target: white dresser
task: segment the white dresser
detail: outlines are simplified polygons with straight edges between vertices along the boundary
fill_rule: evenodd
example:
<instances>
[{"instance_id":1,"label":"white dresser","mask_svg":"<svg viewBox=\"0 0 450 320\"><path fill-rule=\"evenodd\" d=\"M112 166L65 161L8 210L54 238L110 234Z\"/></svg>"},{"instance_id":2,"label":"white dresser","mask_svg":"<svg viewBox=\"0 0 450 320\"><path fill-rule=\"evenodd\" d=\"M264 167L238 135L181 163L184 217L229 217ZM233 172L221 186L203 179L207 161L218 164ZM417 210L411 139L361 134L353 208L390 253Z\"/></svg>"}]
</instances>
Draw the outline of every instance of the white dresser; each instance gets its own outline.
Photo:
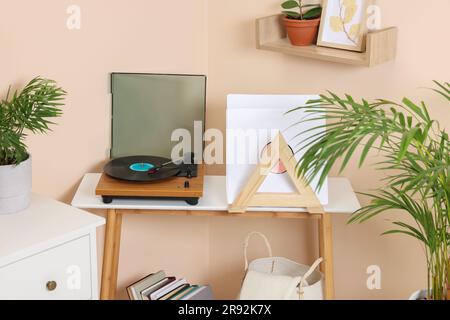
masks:
<instances>
[{"instance_id":1,"label":"white dresser","mask_svg":"<svg viewBox=\"0 0 450 320\"><path fill-rule=\"evenodd\" d=\"M105 219L45 197L33 195L32 204L27 210L14 215L0 216L0 300L18 299L61 300L81 300L98 299L98 282L96 228L104 224Z\"/></svg>"}]
</instances>

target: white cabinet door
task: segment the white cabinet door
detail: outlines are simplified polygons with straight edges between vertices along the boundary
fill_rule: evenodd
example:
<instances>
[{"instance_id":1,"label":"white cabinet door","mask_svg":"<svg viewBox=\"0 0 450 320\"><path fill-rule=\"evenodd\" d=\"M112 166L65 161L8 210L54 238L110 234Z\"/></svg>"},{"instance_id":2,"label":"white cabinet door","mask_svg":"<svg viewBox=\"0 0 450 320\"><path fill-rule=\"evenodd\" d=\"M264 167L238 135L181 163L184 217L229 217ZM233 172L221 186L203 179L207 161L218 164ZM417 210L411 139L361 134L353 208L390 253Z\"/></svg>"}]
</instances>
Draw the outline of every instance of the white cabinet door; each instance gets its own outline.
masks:
<instances>
[{"instance_id":1,"label":"white cabinet door","mask_svg":"<svg viewBox=\"0 0 450 320\"><path fill-rule=\"evenodd\" d=\"M1 268L0 269L0 299L19 299L23 300L34 299L46 300L75 299L92 299L92 288L90 236L85 236L29 257Z\"/></svg>"}]
</instances>

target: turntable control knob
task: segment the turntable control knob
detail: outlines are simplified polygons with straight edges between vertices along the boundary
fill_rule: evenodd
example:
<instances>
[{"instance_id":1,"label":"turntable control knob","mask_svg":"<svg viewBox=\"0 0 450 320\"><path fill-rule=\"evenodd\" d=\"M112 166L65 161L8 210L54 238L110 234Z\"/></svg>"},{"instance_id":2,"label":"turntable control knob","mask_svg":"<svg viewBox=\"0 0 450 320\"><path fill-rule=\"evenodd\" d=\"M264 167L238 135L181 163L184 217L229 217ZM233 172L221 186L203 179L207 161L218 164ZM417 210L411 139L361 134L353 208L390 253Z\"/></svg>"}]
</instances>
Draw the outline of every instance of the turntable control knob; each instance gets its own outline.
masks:
<instances>
[{"instance_id":1,"label":"turntable control knob","mask_svg":"<svg viewBox=\"0 0 450 320\"><path fill-rule=\"evenodd\" d=\"M190 188L190 184L189 181L185 181L184 186L185 190L186 189Z\"/></svg>"}]
</instances>

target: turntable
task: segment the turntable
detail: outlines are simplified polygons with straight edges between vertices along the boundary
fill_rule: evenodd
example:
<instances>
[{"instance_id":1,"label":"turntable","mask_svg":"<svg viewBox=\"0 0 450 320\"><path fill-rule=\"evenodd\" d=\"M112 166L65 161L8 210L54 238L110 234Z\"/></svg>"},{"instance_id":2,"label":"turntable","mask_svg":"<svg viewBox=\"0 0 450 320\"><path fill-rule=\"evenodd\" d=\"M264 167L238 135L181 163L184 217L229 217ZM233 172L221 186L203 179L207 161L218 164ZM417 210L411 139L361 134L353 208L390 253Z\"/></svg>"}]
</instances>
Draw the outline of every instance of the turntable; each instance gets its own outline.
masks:
<instances>
[{"instance_id":1,"label":"turntable","mask_svg":"<svg viewBox=\"0 0 450 320\"><path fill-rule=\"evenodd\" d=\"M156 74L112 73L111 78L112 100L112 137L111 160L104 168L104 172L97 186L96 195L101 196L104 203L110 203L117 199L158 199L186 201L189 205L197 205L199 200L203 195L204 167L196 164L196 155L200 160L203 145L195 145L195 136L204 133L204 127L206 92L206 77L199 75L172 75ZM173 137L176 131L188 132L190 146L188 152L180 152L176 154L185 154L184 159L176 161L170 160L174 147L185 140L184 135L180 141ZM145 154L154 154L160 156L149 156ZM196 153L190 152L195 149Z\"/></svg>"},{"instance_id":2,"label":"turntable","mask_svg":"<svg viewBox=\"0 0 450 320\"><path fill-rule=\"evenodd\" d=\"M197 205L199 200L203 195L203 189L204 169L203 165L179 163L175 163L168 159L160 157L142 156L132 156L113 160L106 165L102 176L96 190L96 195L102 196L103 203L112 203L114 199L158 199L186 201L189 205Z\"/></svg>"}]
</instances>

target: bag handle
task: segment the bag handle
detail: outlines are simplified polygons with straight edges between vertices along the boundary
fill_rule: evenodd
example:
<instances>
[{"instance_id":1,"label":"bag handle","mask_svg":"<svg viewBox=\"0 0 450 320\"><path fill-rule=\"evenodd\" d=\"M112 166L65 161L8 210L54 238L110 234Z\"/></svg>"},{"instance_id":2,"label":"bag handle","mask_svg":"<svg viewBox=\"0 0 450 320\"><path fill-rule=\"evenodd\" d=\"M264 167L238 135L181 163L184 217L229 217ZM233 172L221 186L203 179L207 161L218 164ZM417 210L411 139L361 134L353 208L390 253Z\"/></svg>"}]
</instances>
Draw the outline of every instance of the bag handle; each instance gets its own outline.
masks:
<instances>
[{"instance_id":1,"label":"bag handle","mask_svg":"<svg viewBox=\"0 0 450 320\"><path fill-rule=\"evenodd\" d=\"M245 271L247 271L249 266L247 251L249 244L250 239L254 236L259 236L263 239L268 250L269 256L269 257L273 257L272 253L272 249L270 245L269 241L265 235L263 233L259 232L252 232L246 237L245 241L244 246Z\"/></svg>"},{"instance_id":2,"label":"bag handle","mask_svg":"<svg viewBox=\"0 0 450 320\"><path fill-rule=\"evenodd\" d=\"M302 278L299 285L299 294L300 300L303 300L304 292L303 287L304 289L305 283L306 281L319 266L324 260L323 258L320 258L316 260L310 268L305 274Z\"/></svg>"}]
</instances>

